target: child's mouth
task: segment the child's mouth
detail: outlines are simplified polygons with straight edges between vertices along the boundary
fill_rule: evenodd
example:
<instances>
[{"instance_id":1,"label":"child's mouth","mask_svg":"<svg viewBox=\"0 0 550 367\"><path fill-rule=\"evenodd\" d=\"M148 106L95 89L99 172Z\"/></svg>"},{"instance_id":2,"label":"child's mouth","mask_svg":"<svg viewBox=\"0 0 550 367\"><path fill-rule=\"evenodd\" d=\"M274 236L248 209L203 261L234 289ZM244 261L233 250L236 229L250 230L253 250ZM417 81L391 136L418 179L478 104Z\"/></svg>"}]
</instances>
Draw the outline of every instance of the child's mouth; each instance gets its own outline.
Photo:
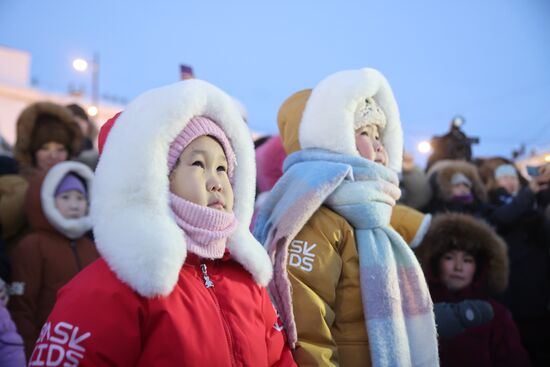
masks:
<instances>
[{"instance_id":1,"label":"child's mouth","mask_svg":"<svg viewBox=\"0 0 550 367\"><path fill-rule=\"evenodd\" d=\"M222 201L217 200L217 201L212 202L208 204L208 207L219 210L224 210L225 208L225 207Z\"/></svg>"}]
</instances>

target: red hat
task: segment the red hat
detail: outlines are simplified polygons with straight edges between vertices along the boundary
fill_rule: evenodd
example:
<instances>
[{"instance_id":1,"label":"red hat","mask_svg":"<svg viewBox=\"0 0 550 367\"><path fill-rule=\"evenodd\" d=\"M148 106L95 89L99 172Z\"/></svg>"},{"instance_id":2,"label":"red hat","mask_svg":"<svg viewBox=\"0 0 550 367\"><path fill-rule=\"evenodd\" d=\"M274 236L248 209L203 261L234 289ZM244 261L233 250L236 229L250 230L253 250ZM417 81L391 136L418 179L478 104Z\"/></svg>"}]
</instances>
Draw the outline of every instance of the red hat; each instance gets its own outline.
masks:
<instances>
[{"instance_id":1,"label":"red hat","mask_svg":"<svg viewBox=\"0 0 550 367\"><path fill-rule=\"evenodd\" d=\"M101 156L108 135L111 129L118 118L122 112L122 111L116 114L112 117L106 121L106 123L102 125L99 132L98 139L98 145L99 153Z\"/></svg>"}]
</instances>

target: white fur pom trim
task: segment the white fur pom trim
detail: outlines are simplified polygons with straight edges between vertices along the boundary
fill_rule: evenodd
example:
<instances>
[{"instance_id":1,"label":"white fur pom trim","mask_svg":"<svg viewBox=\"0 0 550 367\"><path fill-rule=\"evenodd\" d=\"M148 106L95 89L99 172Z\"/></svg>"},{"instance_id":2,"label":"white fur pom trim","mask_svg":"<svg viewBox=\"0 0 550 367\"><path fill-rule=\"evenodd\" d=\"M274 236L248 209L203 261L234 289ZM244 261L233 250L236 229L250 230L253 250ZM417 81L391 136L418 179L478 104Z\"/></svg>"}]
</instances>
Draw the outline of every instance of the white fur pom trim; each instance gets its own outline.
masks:
<instances>
[{"instance_id":1,"label":"white fur pom trim","mask_svg":"<svg viewBox=\"0 0 550 367\"><path fill-rule=\"evenodd\" d=\"M420 244L428 231L431 224L432 219L432 215L430 214L426 214L423 219L420 226L417 231L413 239L410 244L410 247L413 249L417 248Z\"/></svg>"},{"instance_id":2,"label":"white fur pom trim","mask_svg":"<svg viewBox=\"0 0 550 367\"><path fill-rule=\"evenodd\" d=\"M206 116L218 124L228 137L237 158L233 186L235 200L234 212L238 222L247 226L252 217L255 185L255 167L253 146L249 131L233 99L216 87L204 81L194 79L180 82L146 92L130 103L111 129L96 171L95 191L92 202L92 216L94 220L94 232L98 250L118 277L143 296L151 297L170 293L176 284L180 270L185 260L187 252L182 230L177 226L169 205L169 184L167 162L169 145L193 116ZM252 273L255 279L265 280L264 259L256 253L265 250L256 242L229 239L234 245L230 249L236 260Z\"/></svg>"}]
</instances>

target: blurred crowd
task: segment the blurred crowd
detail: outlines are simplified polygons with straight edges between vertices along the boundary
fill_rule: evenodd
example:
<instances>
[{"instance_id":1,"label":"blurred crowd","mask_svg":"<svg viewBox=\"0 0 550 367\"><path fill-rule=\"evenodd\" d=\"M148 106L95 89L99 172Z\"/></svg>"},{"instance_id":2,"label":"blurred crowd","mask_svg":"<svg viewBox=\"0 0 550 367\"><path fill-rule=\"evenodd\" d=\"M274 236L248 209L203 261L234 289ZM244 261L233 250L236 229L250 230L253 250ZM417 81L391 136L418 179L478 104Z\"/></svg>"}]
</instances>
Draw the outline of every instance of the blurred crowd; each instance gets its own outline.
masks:
<instances>
[{"instance_id":1,"label":"blurred crowd","mask_svg":"<svg viewBox=\"0 0 550 367\"><path fill-rule=\"evenodd\" d=\"M431 161L428 170L416 166L412 156L405 154L400 179L401 196L392 216L392 225L414 249L424 272L434 304L459 305L452 311L459 321L449 319L438 322L441 365L453 365L452 361L487 353L499 354L518 365L549 366L550 360L550 165L538 167L538 175L524 178L512 160L502 157L458 159L442 155ZM55 304L56 292L82 269L99 257L93 241L92 224L88 209L98 153L96 149L97 129L83 109L75 104L64 106L49 102L30 104L19 116L15 146L2 146L0 163L0 365L21 365L30 354L44 322ZM267 194L283 174L283 163L288 153L288 137L276 135L256 140L257 188L256 208L260 208ZM490 315L481 325L468 325L469 317L460 315L462 302L471 300L489 303ZM300 118L302 111L286 103L279 112L279 118ZM459 332L451 331L446 337L443 326L458 322ZM483 307L475 303L465 311L483 313ZM483 348L490 344L490 352Z\"/></svg>"}]
</instances>

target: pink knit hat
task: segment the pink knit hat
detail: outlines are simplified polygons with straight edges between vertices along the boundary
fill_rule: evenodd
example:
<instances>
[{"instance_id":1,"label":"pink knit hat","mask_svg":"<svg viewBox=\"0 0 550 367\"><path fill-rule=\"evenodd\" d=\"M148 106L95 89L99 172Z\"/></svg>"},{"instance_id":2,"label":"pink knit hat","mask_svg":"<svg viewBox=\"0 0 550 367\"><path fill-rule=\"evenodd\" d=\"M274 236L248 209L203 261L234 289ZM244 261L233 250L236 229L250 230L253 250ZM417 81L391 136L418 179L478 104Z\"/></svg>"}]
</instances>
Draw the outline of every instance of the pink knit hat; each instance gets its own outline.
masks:
<instances>
[{"instance_id":1,"label":"pink knit hat","mask_svg":"<svg viewBox=\"0 0 550 367\"><path fill-rule=\"evenodd\" d=\"M215 122L204 116L197 116L192 118L171 144L168 155L168 163L169 173L173 170L177 161L187 145L200 136L211 136L217 140L221 145L225 153L228 164L228 175L231 180L236 162L236 157L231 145L224 132Z\"/></svg>"}]
</instances>

